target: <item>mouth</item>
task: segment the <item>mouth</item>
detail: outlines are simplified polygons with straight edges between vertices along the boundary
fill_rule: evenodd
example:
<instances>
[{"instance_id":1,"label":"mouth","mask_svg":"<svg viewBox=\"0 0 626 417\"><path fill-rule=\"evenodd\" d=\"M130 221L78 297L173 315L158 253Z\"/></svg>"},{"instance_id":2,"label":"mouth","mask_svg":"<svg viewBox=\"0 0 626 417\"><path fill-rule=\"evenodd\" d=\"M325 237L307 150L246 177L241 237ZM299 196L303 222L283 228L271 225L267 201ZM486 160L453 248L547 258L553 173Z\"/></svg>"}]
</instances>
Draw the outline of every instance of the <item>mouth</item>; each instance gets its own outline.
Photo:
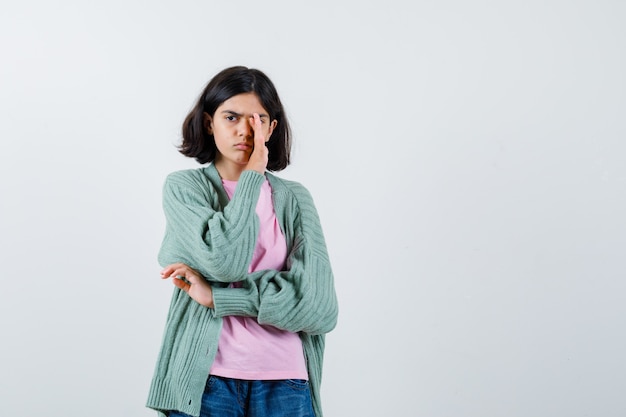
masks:
<instances>
[{"instance_id":1,"label":"mouth","mask_svg":"<svg viewBox=\"0 0 626 417\"><path fill-rule=\"evenodd\" d=\"M238 143L234 145L235 148L239 150L248 150L252 148L252 146L244 142L240 143Z\"/></svg>"}]
</instances>

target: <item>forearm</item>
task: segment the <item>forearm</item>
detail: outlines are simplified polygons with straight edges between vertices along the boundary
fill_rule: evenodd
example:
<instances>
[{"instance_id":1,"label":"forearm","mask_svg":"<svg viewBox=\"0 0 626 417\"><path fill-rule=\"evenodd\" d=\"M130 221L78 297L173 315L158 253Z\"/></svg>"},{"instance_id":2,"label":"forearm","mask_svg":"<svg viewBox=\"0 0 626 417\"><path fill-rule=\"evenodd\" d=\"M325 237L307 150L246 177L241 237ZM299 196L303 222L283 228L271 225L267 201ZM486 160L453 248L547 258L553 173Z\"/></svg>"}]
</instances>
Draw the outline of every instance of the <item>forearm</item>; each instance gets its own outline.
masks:
<instances>
[{"instance_id":1,"label":"forearm","mask_svg":"<svg viewBox=\"0 0 626 417\"><path fill-rule=\"evenodd\" d=\"M260 303L257 317L259 324L270 324L279 328L292 331L300 331L311 334L322 334L330 332L336 325L338 313L338 305L334 285L334 279L329 263L323 262L306 271L300 263L294 265L290 271L267 271L258 281Z\"/></svg>"},{"instance_id":2,"label":"forearm","mask_svg":"<svg viewBox=\"0 0 626 417\"><path fill-rule=\"evenodd\" d=\"M252 316L257 318L259 323L271 325L288 331L321 334L331 331L337 323L338 307L333 275L329 263L323 262L313 271L307 272L298 261L289 271L277 271L271 270L259 271L249 275L241 288L214 288L213 293L216 316L222 317L232 315Z\"/></svg>"}]
</instances>

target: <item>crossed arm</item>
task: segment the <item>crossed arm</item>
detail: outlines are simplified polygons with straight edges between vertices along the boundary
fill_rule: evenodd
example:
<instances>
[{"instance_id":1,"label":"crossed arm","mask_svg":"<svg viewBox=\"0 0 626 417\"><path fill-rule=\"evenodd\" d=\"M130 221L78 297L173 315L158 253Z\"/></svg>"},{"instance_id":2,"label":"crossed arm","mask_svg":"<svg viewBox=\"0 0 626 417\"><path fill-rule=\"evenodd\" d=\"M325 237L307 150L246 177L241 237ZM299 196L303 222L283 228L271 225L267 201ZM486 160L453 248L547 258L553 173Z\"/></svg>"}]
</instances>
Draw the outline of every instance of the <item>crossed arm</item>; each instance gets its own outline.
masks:
<instances>
[{"instance_id":1,"label":"crossed arm","mask_svg":"<svg viewBox=\"0 0 626 417\"><path fill-rule=\"evenodd\" d=\"M305 248L301 246L294 250L290 256L292 261L291 268L286 271L267 270L257 271L248 275L239 288L212 287L210 283L196 271L187 265L180 263L169 265L162 271L162 278L171 279L175 286L186 292L190 297L203 306L214 309L216 316L221 317L233 315L256 317L259 324L267 324L293 332L305 332L311 334L325 334L336 326L338 311L332 273L329 264L310 259L306 262L302 262L296 258L308 257ZM306 270L304 263L318 264L314 271Z\"/></svg>"},{"instance_id":2,"label":"crossed arm","mask_svg":"<svg viewBox=\"0 0 626 417\"><path fill-rule=\"evenodd\" d=\"M295 198L307 208L299 211L293 224L294 243L288 257L285 271L267 270L248 273L247 269L256 243L258 224L254 210L258 193L255 189L256 179L253 175L242 175L235 194L223 212L207 209L209 202L196 193L165 192L168 201L166 211L170 233L166 235L160 256L163 265L162 278L168 279L201 305L214 309L215 316L222 317L232 315L256 317L260 324L269 324L288 331L322 334L334 329L337 318L337 303L332 273L320 224L310 196L305 190L300 189ZM239 288L227 288L213 283L236 281L242 283ZM172 185L176 190L178 182Z\"/></svg>"}]
</instances>

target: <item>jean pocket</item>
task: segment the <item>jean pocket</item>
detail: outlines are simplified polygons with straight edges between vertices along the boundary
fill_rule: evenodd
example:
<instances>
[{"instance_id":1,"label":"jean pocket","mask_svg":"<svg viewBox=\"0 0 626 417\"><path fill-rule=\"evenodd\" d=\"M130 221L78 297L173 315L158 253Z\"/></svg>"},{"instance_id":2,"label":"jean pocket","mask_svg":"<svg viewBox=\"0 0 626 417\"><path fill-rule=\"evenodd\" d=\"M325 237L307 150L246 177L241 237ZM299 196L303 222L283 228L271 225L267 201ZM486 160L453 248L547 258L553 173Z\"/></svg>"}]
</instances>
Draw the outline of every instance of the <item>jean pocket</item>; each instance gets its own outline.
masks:
<instances>
[{"instance_id":1,"label":"jean pocket","mask_svg":"<svg viewBox=\"0 0 626 417\"><path fill-rule=\"evenodd\" d=\"M299 390L307 390L309 387L309 383L307 380L301 379L285 379L287 380L283 380L284 384L285 384L294 389Z\"/></svg>"}]
</instances>

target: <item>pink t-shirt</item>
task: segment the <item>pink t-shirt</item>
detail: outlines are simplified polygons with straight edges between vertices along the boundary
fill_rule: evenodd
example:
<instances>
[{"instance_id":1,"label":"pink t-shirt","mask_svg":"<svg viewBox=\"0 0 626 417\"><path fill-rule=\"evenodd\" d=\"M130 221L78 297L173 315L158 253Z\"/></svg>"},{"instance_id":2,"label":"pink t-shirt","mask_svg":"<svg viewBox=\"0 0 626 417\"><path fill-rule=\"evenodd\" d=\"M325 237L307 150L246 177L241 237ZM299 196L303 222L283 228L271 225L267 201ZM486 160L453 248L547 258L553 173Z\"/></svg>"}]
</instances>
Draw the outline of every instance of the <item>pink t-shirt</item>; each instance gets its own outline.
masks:
<instances>
[{"instance_id":1,"label":"pink t-shirt","mask_svg":"<svg viewBox=\"0 0 626 417\"><path fill-rule=\"evenodd\" d=\"M268 325L260 325L255 318L236 316L228 316L223 319L223 325L218 344L217 355L210 371L212 375L248 380L303 379L308 379L305 360L301 341L297 333L288 332ZM256 209L260 222L260 228L254 253L248 272L267 269L283 270L287 254L286 242L279 225L274 211L270 185L266 178L262 186ZM223 180L223 185L230 199L233 196L237 182Z\"/></svg>"}]
</instances>

